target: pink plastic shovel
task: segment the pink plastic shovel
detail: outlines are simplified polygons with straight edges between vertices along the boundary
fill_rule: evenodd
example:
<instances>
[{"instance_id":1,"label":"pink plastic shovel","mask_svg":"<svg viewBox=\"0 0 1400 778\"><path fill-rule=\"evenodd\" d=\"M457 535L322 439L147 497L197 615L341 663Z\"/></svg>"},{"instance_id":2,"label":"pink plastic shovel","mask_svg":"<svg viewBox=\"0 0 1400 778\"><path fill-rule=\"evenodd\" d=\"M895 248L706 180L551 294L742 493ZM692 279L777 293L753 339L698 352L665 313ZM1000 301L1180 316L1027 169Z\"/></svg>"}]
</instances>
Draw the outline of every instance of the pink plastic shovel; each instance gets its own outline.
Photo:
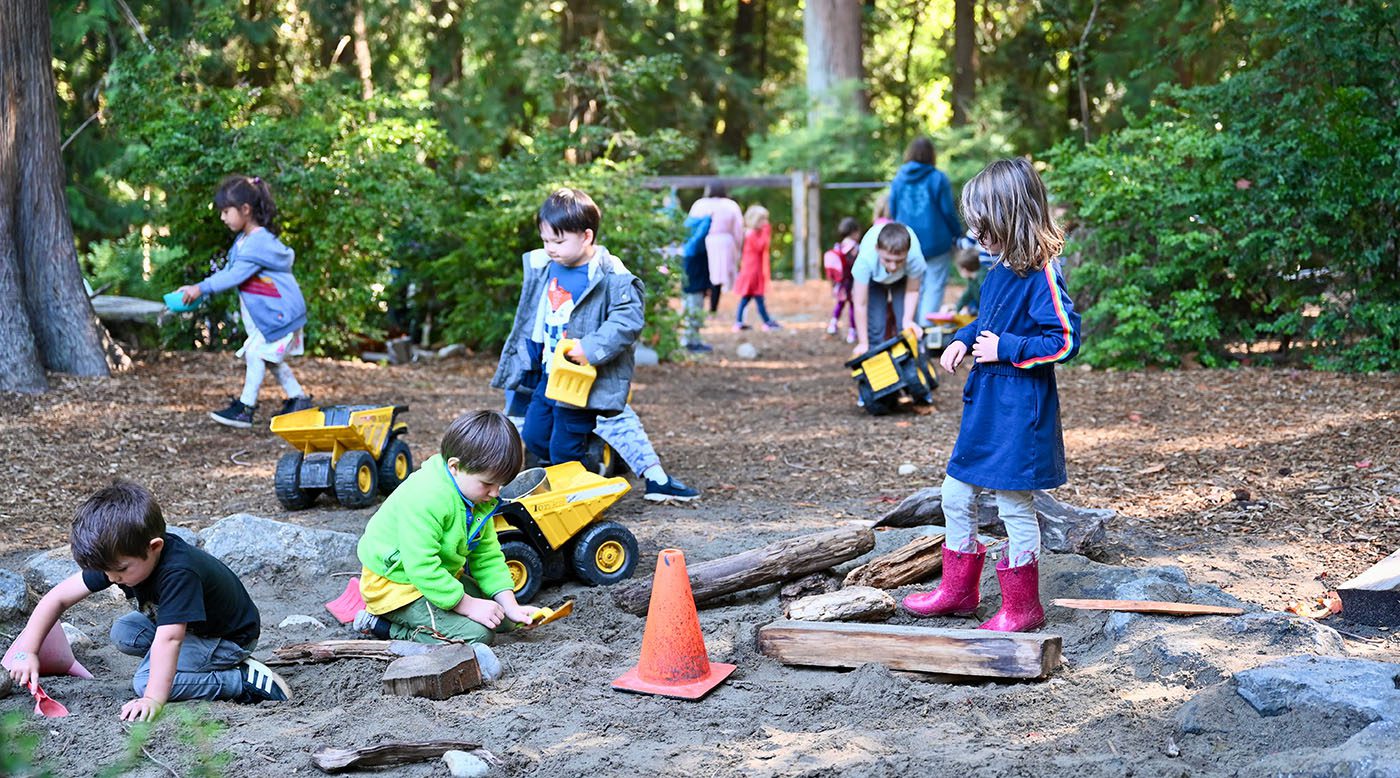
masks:
<instances>
[{"instance_id":1,"label":"pink plastic shovel","mask_svg":"<svg viewBox=\"0 0 1400 778\"><path fill-rule=\"evenodd\" d=\"M35 713L43 717L52 718L66 717L69 713L68 709L62 704L48 696L39 685L37 681L31 681L28 686L30 692L35 700Z\"/></svg>"},{"instance_id":2,"label":"pink plastic shovel","mask_svg":"<svg viewBox=\"0 0 1400 778\"><path fill-rule=\"evenodd\" d=\"M353 577L349 581L345 590L339 597L325 604L326 609L330 612L343 624L348 624L353 620L357 612L365 608L366 604L360 592L358 577Z\"/></svg>"}]
</instances>

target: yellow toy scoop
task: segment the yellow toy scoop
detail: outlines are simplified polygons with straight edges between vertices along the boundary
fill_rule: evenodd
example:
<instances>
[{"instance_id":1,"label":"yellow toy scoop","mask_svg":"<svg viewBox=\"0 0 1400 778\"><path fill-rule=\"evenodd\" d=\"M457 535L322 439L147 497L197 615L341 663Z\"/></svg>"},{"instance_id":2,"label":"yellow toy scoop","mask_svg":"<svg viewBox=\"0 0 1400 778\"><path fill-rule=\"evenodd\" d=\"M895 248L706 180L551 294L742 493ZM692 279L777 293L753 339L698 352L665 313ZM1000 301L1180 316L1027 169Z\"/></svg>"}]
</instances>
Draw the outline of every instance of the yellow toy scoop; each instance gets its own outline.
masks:
<instances>
[{"instance_id":1,"label":"yellow toy scoop","mask_svg":"<svg viewBox=\"0 0 1400 778\"><path fill-rule=\"evenodd\" d=\"M540 609L535 613L531 625L534 627L542 626L556 620L569 616L573 610L574 601L567 601L556 609L545 607Z\"/></svg>"}]
</instances>

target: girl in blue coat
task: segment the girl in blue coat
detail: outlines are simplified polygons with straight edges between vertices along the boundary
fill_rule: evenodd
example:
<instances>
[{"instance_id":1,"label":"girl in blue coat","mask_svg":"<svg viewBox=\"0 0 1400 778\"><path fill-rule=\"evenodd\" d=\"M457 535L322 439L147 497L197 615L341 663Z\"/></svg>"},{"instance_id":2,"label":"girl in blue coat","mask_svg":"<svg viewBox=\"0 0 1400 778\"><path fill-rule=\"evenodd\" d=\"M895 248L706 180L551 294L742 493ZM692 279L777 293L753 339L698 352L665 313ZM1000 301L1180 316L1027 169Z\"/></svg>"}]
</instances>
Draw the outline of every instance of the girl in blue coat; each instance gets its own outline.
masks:
<instances>
[{"instance_id":1,"label":"girl in blue coat","mask_svg":"<svg viewBox=\"0 0 1400 778\"><path fill-rule=\"evenodd\" d=\"M975 495L978 489L993 491L1010 544L996 569L1003 596L1001 609L980 628L1001 631L1028 631L1044 624L1038 584L1039 529L1031 490L1056 488L1067 481L1054 364L1073 358L1080 346L1080 317L1074 310L1055 260L1063 246L1063 233L1049 212L1044 184L1026 159L995 161L969 182L962 192L962 214L981 245L997 258L982 284L979 318L959 331L941 358L942 367L953 373L970 351L975 361L963 391L964 407L960 430L942 488L942 505L947 525L942 582L934 592L908 595L903 605L918 616L970 615L976 611L986 548L976 541Z\"/></svg>"},{"instance_id":2,"label":"girl in blue coat","mask_svg":"<svg viewBox=\"0 0 1400 778\"><path fill-rule=\"evenodd\" d=\"M237 235L224 267L198 283L179 288L185 303L234 288L238 289L242 323L247 339L236 355L246 360L245 382L240 396L233 399L227 408L209 413L212 421L238 428L250 428L261 385L271 367L287 398L277 415L313 407L286 360L304 353L303 329L308 319L304 297L291 271L296 254L276 237L276 207L267 184L261 178L233 175L222 180L213 201L225 226Z\"/></svg>"}]
</instances>

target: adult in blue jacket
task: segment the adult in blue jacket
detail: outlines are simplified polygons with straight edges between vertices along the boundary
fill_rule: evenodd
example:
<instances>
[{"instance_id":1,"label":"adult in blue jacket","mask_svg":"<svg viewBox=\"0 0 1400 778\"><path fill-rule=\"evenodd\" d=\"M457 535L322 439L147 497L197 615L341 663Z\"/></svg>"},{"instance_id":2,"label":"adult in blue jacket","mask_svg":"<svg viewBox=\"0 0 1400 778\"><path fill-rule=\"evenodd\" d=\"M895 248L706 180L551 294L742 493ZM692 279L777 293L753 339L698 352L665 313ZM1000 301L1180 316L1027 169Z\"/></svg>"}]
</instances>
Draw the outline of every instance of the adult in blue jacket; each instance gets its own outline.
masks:
<instances>
[{"instance_id":1,"label":"adult in blue jacket","mask_svg":"<svg viewBox=\"0 0 1400 778\"><path fill-rule=\"evenodd\" d=\"M922 283L920 300L915 320L922 326L928 323L927 314L939 311L942 307L955 238L963 234L963 228L954 204L951 182L945 173L937 169L935 151L932 141L925 135L911 141L905 155L905 161L896 174L891 185L889 206L892 219L909 226L914 232L924 253L927 269Z\"/></svg>"}]
</instances>

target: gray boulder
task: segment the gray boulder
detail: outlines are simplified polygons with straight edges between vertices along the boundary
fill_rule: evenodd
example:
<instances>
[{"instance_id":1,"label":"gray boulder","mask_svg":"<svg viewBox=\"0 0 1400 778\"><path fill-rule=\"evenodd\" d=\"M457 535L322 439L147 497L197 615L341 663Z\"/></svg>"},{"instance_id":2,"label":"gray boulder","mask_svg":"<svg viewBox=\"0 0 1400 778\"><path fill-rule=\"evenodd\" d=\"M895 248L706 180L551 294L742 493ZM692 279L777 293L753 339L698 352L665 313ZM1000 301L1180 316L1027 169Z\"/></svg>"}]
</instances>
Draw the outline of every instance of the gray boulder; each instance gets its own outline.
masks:
<instances>
[{"instance_id":1,"label":"gray boulder","mask_svg":"<svg viewBox=\"0 0 1400 778\"><path fill-rule=\"evenodd\" d=\"M21 617L28 611L28 597L25 579L20 575L9 570L0 569L0 622L13 620Z\"/></svg>"},{"instance_id":2,"label":"gray boulder","mask_svg":"<svg viewBox=\"0 0 1400 778\"><path fill-rule=\"evenodd\" d=\"M175 535L179 537L188 544L197 547L199 543L198 533L196 531L183 527L171 525L167 525L167 533Z\"/></svg>"},{"instance_id":3,"label":"gray boulder","mask_svg":"<svg viewBox=\"0 0 1400 778\"><path fill-rule=\"evenodd\" d=\"M1341 657L1291 656L1235 675L1236 692L1262 716L1276 716L1291 710L1312 708L1326 718L1354 714L1372 721L1400 722L1400 664Z\"/></svg>"},{"instance_id":4,"label":"gray boulder","mask_svg":"<svg viewBox=\"0 0 1400 778\"><path fill-rule=\"evenodd\" d=\"M297 575L309 578L322 577L337 571L359 569L355 554L358 538L353 534L300 526L245 514L235 514L220 520L200 533L204 550L221 560L239 575Z\"/></svg>"},{"instance_id":5,"label":"gray boulder","mask_svg":"<svg viewBox=\"0 0 1400 778\"><path fill-rule=\"evenodd\" d=\"M35 554L27 559L22 570L22 575L29 588L41 596L69 577L81 570L73 560L70 547L66 545Z\"/></svg>"}]
</instances>

